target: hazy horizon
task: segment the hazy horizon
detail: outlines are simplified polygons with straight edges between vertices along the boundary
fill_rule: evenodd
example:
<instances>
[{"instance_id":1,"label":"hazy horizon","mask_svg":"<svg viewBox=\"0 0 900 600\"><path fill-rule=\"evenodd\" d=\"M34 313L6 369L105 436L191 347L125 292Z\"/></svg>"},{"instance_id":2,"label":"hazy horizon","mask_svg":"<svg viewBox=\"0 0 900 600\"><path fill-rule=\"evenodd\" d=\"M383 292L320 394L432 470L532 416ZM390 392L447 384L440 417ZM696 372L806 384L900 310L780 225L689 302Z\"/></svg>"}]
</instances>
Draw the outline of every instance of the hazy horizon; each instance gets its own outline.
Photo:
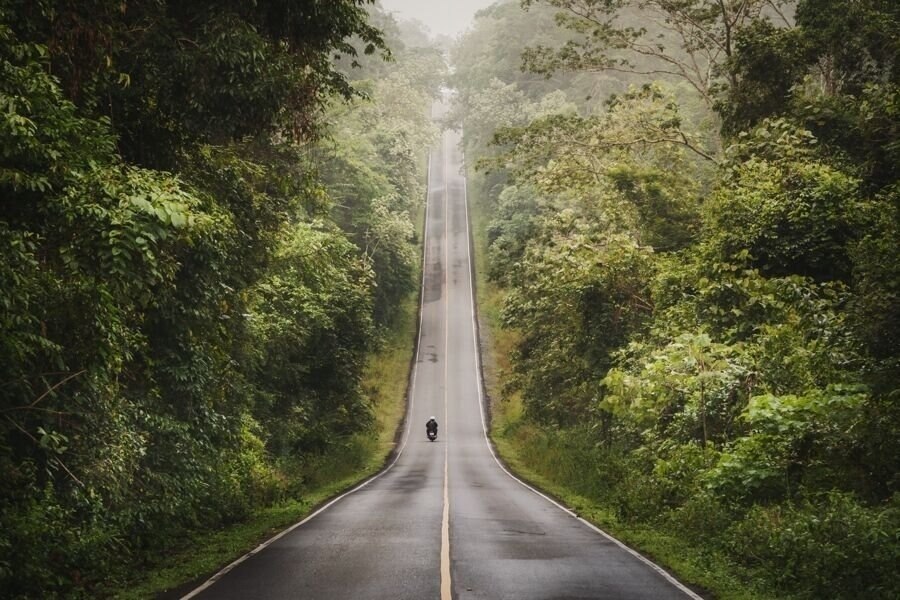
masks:
<instances>
[{"instance_id":1,"label":"hazy horizon","mask_svg":"<svg viewBox=\"0 0 900 600\"><path fill-rule=\"evenodd\" d=\"M443 34L454 38L471 25L474 14L479 10L492 4L497 0L457 0L451 4L443 0L382 0L381 3L388 12L396 13L400 18L419 20L429 28L432 34L439 35Z\"/></svg>"}]
</instances>

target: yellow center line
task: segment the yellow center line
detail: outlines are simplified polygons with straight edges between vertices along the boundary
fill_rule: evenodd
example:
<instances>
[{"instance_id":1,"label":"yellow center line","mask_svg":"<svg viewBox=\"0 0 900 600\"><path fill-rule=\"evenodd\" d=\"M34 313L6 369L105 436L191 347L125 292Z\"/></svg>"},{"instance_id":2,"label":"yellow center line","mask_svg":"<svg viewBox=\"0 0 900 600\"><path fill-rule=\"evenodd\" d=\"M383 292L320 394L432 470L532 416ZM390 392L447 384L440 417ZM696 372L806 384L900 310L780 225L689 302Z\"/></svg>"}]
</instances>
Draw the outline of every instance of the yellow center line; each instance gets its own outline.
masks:
<instances>
[{"instance_id":1,"label":"yellow center line","mask_svg":"<svg viewBox=\"0 0 900 600\"><path fill-rule=\"evenodd\" d=\"M443 497L442 536L441 561L441 596L442 600L448 600L452 599L451 592L450 559L449 544L449 504L448 481L448 453L445 441L445 455Z\"/></svg>"},{"instance_id":2,"label":"yellow center line","mask_svg":"<svg viewBox=\"0 0 900 600\"><path fill-rule=\"evenodd\" d=\"M449 299L448 272L450 267L448 247L450 242L449 238L448 211L449 199L447 157L445 137L442 142L444 181L444 281L443 281L445 305L444 334L445 338L444 361L444 383L443 387L444 413L444 444L445 448L443 490L443 504L441 546L441 600L451 600L450 548L449 537L449 498L448 475L449 452L448 435L448 395L447 391L448 381L449 343Z\"/></svg>"}]
</instances>

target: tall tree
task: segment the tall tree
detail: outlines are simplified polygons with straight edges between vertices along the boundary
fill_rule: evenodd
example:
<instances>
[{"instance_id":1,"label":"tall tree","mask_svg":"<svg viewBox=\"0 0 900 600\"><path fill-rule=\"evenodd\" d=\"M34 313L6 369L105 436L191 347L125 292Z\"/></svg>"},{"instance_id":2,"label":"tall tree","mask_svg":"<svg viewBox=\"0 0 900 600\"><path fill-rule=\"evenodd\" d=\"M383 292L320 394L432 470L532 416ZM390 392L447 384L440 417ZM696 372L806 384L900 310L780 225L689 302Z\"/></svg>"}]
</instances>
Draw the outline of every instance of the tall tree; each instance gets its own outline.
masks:
<instances>
[{"instance_id":1,"label":"tall tree","mask_svg":"<svg viewBox=\"0 0 900 600\"><path fill-rule=\"evenodd\" d=\"M782 9L786 3L779 0L521 0L526 8L538 3L545 3L558 8L557 23L572 32L574 38L557 48L540 45L529 48L524 55L525 65L536 72L548 74L557 70L618 71L658 77L674 77L691 85L709 106L713 106L722 83L735 85L734 74L722 68L734 52L737 32L765 15L775 16L784 24L789 23L789 15Z\"/></svg>"}]
</instances>

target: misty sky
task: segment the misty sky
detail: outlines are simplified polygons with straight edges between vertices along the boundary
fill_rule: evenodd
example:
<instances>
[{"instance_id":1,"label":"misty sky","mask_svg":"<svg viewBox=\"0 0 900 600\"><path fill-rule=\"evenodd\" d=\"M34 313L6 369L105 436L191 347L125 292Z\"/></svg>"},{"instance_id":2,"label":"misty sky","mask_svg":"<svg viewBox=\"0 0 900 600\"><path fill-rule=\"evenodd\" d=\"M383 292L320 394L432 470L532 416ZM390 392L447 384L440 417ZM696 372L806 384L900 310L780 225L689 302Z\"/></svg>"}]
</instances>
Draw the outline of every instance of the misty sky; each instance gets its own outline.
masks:
<instances>
[{"instance_id":1,"label":"misty sky","mask_svg":"<svg viewBox=\"0 0 900 600\"><path fill-rule=\"evenodd\" d=\"M386 10L397 13L399 17L417 19L427 25L433 34L444 34L454 37L463 31L471 24L474 13L479 10L492 4L495 0L381 0L383 5Z\"/></svg>"}]
</instances>

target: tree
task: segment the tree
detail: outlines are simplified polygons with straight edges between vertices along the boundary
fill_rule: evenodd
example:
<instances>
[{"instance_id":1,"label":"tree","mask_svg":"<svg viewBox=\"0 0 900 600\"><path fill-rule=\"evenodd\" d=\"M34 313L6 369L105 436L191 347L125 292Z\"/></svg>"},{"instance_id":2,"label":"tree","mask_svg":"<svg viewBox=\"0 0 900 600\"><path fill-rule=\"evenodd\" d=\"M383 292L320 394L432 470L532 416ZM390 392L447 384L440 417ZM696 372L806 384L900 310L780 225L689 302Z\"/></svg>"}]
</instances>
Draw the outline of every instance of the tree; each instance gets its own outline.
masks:
<instances>
[{"instance_id":1,"label":"tree","mask_svg":"<svg viewBox=\"0 0 900 600\"><path fill-rule=\"evenodd\" d=\"M371 420L370 408L360 392L359 380L367 353L373 344L372 297L374 275L367 261L339 231L330 230L323 224L293 226L283 240L265 277L252 289L248 317L256 351L251 373L258 389L257 416L271 434L270 448L280 455L326 450L334 432L354 432Z\"/></svg>"},{"instance_id":2,"label":"tree","mask_svg":"<svg viewBox=\"0 0 900 600\"><path fill-rule=\"evenodd\" d=\"M726 71L723 66L734 53L737 33L750 24L770 14L777 17L783 24L790 24L789 15L782 10L785 1L771 0L543 0L548 4L559 9L556 19L558 24L574 33L575 37L558 49L540 45L529 48L523 56L526 67L539 73L549 74L557 70L616 71L661 77L672 77L685 81L712 107L721 84L736 85L734 73ZM536 4L537 0L523 0L522 4L526 9Z\"/></svg>"},{"instance_id":3,"label":"tree","mask_svg":"<svg viewBox=\"0 0 900 600\"><path fill-rule=\"evenodd\" d=\"M762 24L746 29L737 38L736 50L727 67L737 82L723 99L720 108L724 118L724 131L730 135L757 125L766 118L794 119L812 132L823 143L851 159L864 177L864 187L874 192L895 182L900 158L896 124L900 103L900 72L896 58L900 50L900 14L896 3L879 0L852 2L845 0L829 0L821 2L799 2L797 8L797 27L781 29Z\"/></svg>"},{"instance_id":4,"label":"tree","mask_svg":"<svg viewBox=\"0 0 900 600\"><path fill-rule=\"evenodd\" d=\"M342 230L333 215L335 201L313 158L327 128L325 109L332 101L362 98L333 54L388 54L383 35L368 22L367 0L327 2L81 2L0 0L0 245L0 478L0 588L13 597L107 595L133 575L133 566L153 563L189 532L231 524L304 484L289 479L285 471L359 433L371 424L371 407L359 388L368 352L377 346L375 293L387 293L386 306L411 285L411 212L418 205L428 128L423 125L434 81L435 53L425 53L393 74L381 101L403 102L410 115L393 121L370 138L374 166L356 181L378 191L358 190L367 228ZM367 114L389 113L381 106Z\"/></svg>"},{"instance_id":5,"label":"tree","mask_svg":"<svg viewBox=\"0 0 900 600\"><path fill-rule=\"evenodd\" d=\"M460 114L466 133L467 159L491 170L485 186L470 185L470 196L488 215L489 297L505 297L502 338L514 342L509 373L501 376L503 400L521 398L525 411L509 410L498 433L537 473L634 523L693 544L699 553L739 564L750 586L762 581L775 596L889 598L896 588L898 452L898 279L897 90L897 3L885 0L761 1L525 0L524 6L539 11L530 27L508 16L509 3L486 12L455 54L459 58ZM506 50L493 48L487 36L528 40L525 65L549 77L542 86L511 70ZM586 89L618 92L602 105L582 99ZM561 26L553 34L536 33L553 7ZM495 128L494 145L483 143Z\"/></svg>"},{"instance_id":6,"label":"tree","mask_svg":"<svg viewBox=\"0 0 900 600\"><path fill-rule=\"evenodd\" d=\"M707 247L718 260L741 262L736 256L745 256L750 264L768 275L798 274L822 281L837 280L848 281L850 276L850 245L861 233L853 221L860 205L859 181L817 159L814 148L817 142L809 132L797 129L783 121L766 122L750 135L744 134L745 144L735 148L733 161L729 164L722 186L709 202Z\"/></svg>"},{"instance_id":7,"label":"tree","mask_svg":"<svg viewBox=\"0 0 900 600\"><path fill-rule=\"evenodd\" d=\"M276 129L295 136L314 135L313 110L333 93L349 96L353 91L345 75L334 68L331 54L358 54L348 39L355 34L362 40L364 53L387 52L381 33L367 22L366 0L301 3L277 0L253 3L196 1L180 2L120 2L101 0L75 4L50 0L19 9L29 18L16 20L17 31L48 46L52 67L68 97L98 116L108 116L120 137L119 148L125 158L148 167L175 168L179 150L193 143L224 143ZM20 2L8 1L15 8Z\"/></svg>"}]
</instances>

